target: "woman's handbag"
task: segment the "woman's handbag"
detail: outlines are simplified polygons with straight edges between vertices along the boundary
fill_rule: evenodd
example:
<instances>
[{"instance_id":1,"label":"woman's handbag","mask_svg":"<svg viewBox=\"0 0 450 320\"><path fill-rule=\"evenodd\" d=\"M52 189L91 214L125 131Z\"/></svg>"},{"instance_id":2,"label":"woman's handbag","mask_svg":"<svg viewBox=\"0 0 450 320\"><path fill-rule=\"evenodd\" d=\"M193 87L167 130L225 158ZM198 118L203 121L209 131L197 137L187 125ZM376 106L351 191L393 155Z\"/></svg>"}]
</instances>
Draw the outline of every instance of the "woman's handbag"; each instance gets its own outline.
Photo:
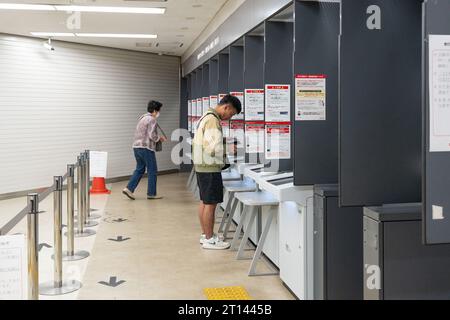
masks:
<instances>
[{"instance_id":1,"label":"woman's handbag","mask_svg":"<svg viewBox=\"0 0 450 320\"><path fill-rule=\"evenodd\" d=\"M161 152L162 150L162 143L163 142L160 141L156 142L155 151L156 152ZM162 129L159 125L160 124L157 124L157 128L161 133L164 137L165 138L167 139L167 137Z\"/></svg>"}]
</instances>

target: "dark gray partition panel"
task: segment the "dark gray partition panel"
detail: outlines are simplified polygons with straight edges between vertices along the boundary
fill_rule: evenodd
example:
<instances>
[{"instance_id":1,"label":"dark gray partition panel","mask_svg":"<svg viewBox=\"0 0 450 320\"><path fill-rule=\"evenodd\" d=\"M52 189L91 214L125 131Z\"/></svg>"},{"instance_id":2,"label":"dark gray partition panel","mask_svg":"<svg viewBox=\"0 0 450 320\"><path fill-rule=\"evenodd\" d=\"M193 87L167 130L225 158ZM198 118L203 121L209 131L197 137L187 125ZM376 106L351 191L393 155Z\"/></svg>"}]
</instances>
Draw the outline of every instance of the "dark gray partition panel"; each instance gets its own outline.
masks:
<instances>
[{"instance_id":1,"label":"dark gray partition panel","mask_svg":"<svg viewBox=\"0 0 450 320\"><path fill-rule=\"evenodd\" d=\"M196 83L197 91L197 98L202 98L203 96L203 67L197 69Z\"/></svg>"},{"instance_id":2,"label":"dark gray partition panel","mask_svg":"<svg viewBox=\"0 0 450 320\"><path fill-rule=\"evenodd\" d=\"M264 89L264 35L249 35L244 37L244 90L249 89ZM264 163L264 152L252 155L246 153L246 162L257 163Z\"/></svg>"},{"instance_id":3,"label":"dark gray partition panel","mask_svg":"<svg viewBox=\"0 0 450 320\"><path fill-rule=\"evenodd\" d=\"M188 101L190 98L190 75L182 78L180 85L180 120L179 127L188 130ZM187 172L191 170L192 166L186 163L182 163L180 166L180 172ZM183 150L181 150L180 155L182 158L183 154ZM180 142L184 139L180 138Z\"/></svg>"},{"instance_id":4,"label":"dark gray partition panel","mask_svg":"<svg viewBox=\"0 0 450 320\"><path fill-rule=\"evenodd\" d=\"M425 244L437 244L450 243L450 151L430 152L430 138L432 129L431 122L434 117L430 113L430 88L429 69L430 71L428 42L424 41L424 58L425 72L424 74L425 82L424 121L424 135L425 139L424 148L425 161L424 165L423 198L424 207L423 214L423 232ZM450 1L436 0L426 2L424 8L424 28L426 39L431 35L450 35L450 21L449 17L450 9ZM447 96L448 105L450 102L450 87L448 87L450 81L447 80L446 84L438 85L447 92L441 92L442 96ZM450 142L450 138L446 132L442 137ZM447 46L447 53L450 53L450 40ZM443 210L443 220L439 215L439 210ZM433 220L433 207L434 205L435 215ZM450 61L447 59L447 68ZM450 125L450 123L447 123L447 130Z\"/></svg>"},{"instance_id":5,"label":"dark gray partition panel","mask_svg":"<svg viewBox=\"0 0 450 320\"><path fill-rule=\"evenodd\" d=\"M216 95L219 93L218 86L218 60L216 59L211 59L209 63L209 94L212 95Z\"/></svg>"},{"instance_id":6,"label":"dark gray partition panel","mask_svg":"<svg viewBox=\"0 0 450 320\"><path fill-rule=\"evenodd\" d=\"M210 69L209 63L205 63L203 66L203 70L202 89L202 97L209 97L210 93Z\"/></svg>"},{"instance_id":7,"label":"dark gray partition panel","mask_svg":"<svg viewBox=\"0 0 450 320\"><path fill-rule=\"evenodd\" d=\"M340 75L339 169L340 204L344 206L375 205L390 203L421 202L421 4L421 0L342 0L341 5Z\"/></svg>"},{"instance_id":8,"label":"dark gray partition panel","mask_svg":"<svg viewBox=\"0 0 450 320\"><path fill-rule=\"evenodd\" d=\"M229 92L243 92L244 86L244 73L243 69L244 59L244 50L243 46L231 46L229 56Z\"/></svg>"},{"instance_id":9,"label":"dark gray partition panel","mask_svg":"<svg viewBox=\"0 0 450 320\"><path fill-rule=\"evenodd\" d=\"M226 94L230 92L228 83L229 73L229 55L227 54L219 54L218 59L218 86L219 94Z\"/></svg>"},{"instance_id":10,"label":"dark gray partition panel","mask_svg":"<svg viewBox=\"0 0 450 320\"><path fill-rule=\"evenodd\" d=\"M295 12L294 33L295 37L294 68L294 74L309 75L326 75L326 120L302 121L294 121L294 185L307 185L329 183L337 183L338 179L338 50L339 18L340 8L338 3L295 1ZM293 102L295 105L295 93Z\"/></svg>"},{"instance_id":11,"label":"dark gray partition panel","mask_svg":"<svg viewBox=\"0 0 450 320\"><path fill-rule=\"evenodd\" d=\"M292 85L293 69L293 23L289 22L265 21L264 64L264 84L288 84ZM292 138L291 140L291 159L284 159L279 161L279 171L287 171L293 169L292 163L293 147ZM292 109L291 111L291 122L292 120Z\"/></svg>"}]
</instances>

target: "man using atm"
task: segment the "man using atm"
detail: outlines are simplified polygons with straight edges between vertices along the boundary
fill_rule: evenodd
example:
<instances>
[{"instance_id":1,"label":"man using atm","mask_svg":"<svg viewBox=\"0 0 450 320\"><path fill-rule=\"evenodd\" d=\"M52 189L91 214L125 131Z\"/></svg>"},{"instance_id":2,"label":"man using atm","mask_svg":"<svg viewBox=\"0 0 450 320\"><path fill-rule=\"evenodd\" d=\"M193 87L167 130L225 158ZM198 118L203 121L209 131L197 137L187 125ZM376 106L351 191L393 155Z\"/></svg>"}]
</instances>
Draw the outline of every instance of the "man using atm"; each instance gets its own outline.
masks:
<instances>
[{"instance_id":1,"label":"man using atm","mask_svg":"<svg viewBox=\"0 0 450 320\"><path fill-rule=\"evenodd\" d=\"M226 166L226 144L224 143L221 122L229 120L235 115L240 113L242 109L241 102L237 97L230 95L226 95L215 108L209 108L198 122L197 127L197 131L193 140L193 161L200 195L199 218L202 230L200 241L204 249L221 250L228 249L230 244L221 240L214 232L214 222L216 206L223 202L223 185L221 172Z\"/></svg>"}]
</instances>

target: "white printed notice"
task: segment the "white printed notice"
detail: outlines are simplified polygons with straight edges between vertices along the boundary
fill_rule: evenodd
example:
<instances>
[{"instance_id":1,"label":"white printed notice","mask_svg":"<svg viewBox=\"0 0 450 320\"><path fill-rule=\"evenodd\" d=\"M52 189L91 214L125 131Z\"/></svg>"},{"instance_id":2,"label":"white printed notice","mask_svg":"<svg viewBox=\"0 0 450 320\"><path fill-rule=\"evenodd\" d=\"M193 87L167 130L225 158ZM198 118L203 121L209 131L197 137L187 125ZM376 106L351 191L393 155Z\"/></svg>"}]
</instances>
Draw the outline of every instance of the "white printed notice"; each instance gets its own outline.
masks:
<instances>
[{"instance_id":1,"label":"white printed notice","mask_svg":"<svg viewBox=\"0 0 450 320\"><path fill-rule=\"evenodd\" d=\"M243 148L244 146L245 135L244 132L244 121L238 120L236 121L231 121L230 124L230 131L229 133L231 138L235 138L237 141L237 147L239 148Z\"/></svg>"},{"instance_id":2,"label":"white printed notice","mask_svg":"<svg viewBox=\"0 0 450 320\"><path fill-rule=\"evenodd\" d=\"M230 122L228 121L221 121L222 131L222 133L224 138L228 138L230 135Z\"/></svg>"},{"instance_id":3,"label":"white printed notice","mask_svg":"<svg viewBox=\"0 0 450 320\"><path fill-rule=\"evenodd\" d=\"M291 98L290 85L266 85L265 92L265 121L270 122L290 122L290 102Z\"/></svg>"},{"instance_id":4,"label":"white printed notice","mask_svg":"<svg viewBox=\"0 0 450 320\"><path fill-rule=\"evenodd\" d=\"M246 153L264 153L265 125L264 121L256 121L254 122L246 122L245 127L245 135L246 149Z\"/></svg>"},{"instance_id":5,"label":"white printed notice","mask_svg":"<svg viewBox=\"0 0 450 320\"><path fill-rule=\"evenodd\" d=\"M430 132L430 152L450 152L450 35L429 35L429 88L430 100L429 104Z\"/></svg>"},{"instance_id":6,"label":"white printed notice","mask_svg":"<svg viewBox=\"0 0 450 320\"><path fill-rule=\"evenodd\" d=\"M203 97L203 110L202 114L206 113L210 106L210 98L208 97Z\"/></svg>"},{"instance_id":7,"label":"white printed notice","mask_svg":"<svg viewBox=\"0 0 450 320\"><path fill-rule=\"evenodd\" d=\"M245 121L264 121L264 89L245 89L245 104L246 108L245 113Z\"/></svg>"},{"instance_id":8,"label":"white printed notice","mask_svg":"<svg viewBox=\"0 0 450 320\"><path fill-rule=\"evenodd\" d=\"M193 100L192 101L192 108L191 125L191 132L194 133L195 133L196 114L197 110L197 100L195 99Z\"/></svg>"},{"instance_id":9,"label":"white printed notice","mask_svg":"<svg viewBox=\"0 0 450 320\"><path fill-rule=\"evenodd\" d=\"M17 235L12 235L0 236L0 300L24 300L28 298L27 287L27 254L25 246L26 243L24 234L19 234Z\"/></svg>"},{"instance_id":10,"label":"white printed notice","mask_svg":"<svg viewBox=\"0 0 450 320\"><path fill-rule=\"evenodd\" d=\"M191 132L192 132L192 102L190 99L188 102L188 131Z\"/></svg>"},{"instance_id":11,"label":"white printed notice","mask_svg":"<svg viewBox=\"0 0 450 320\"><path fill-rule=\"evenodd\" d=\"M106 178L108 153L107 152L95 151L90 151L90 176L93 177L99 177Z\"/></svg>"},{"instance_id":12,"label":"white printed notice","mask_svg":"<svg viewBox=\"0 0 450 320\"><path fill-rule=\"evenodd\" d=\"M210 98L210 107L213 108L218 104L217 99L218 101L218 96L216 95L211 95Z\"/></svg>"},{"instance_id":13,"label":"white printed notice","mask_svg":"<svg viewBox=\"0 0 450 320\"><path fill-rule=\"evenodd\" d=\"M219 93L218 98L217 104L219 104L222 99L227 95L225 94L220 94Z\"/></svg>"},{"instance_id":14,"label":"white printed notice","mask_svg":"<svg viewBox=\"0 0 450 320\"><path fill-rule=\"evenodd\" d=\"M315 121L326 120L326 75L296 75L295 84L295 121Z\"/></svg>"},{"instance_id":15,"label":"white printed notice","mask_svg":"<svg viewBox=\"0 0 450 320\"><path fill-rule=\"evenodd\" d=\"M241 113L233 117L233 119L242 120L244 119L245 110L244 105L244 93L242 92L231 92L230 94L237 97L240 101L241 103L242 109Z\"/></svg>"},{"instance_id":16,"label":"white printed notice","mask_svg":"<svg viewBox=\"0 0 450 320\"><path fill-rule=\"evenodd\" d=\"M265 158L269 160L280 159L291 159L291 127L290 123L281 122L266 122L265 143Z\"/></svg>"}]
</instances>

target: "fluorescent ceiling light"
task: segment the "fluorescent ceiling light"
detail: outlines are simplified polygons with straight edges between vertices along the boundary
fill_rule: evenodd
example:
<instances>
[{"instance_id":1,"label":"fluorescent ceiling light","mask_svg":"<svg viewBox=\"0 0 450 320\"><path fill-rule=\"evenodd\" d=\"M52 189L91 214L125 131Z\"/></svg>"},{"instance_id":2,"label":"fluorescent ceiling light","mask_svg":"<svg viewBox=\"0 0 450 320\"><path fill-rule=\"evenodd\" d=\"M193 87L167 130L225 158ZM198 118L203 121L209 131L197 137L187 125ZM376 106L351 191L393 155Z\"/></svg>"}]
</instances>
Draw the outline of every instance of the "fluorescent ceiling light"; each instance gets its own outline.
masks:
<instances>
[{"instance_id":1,"label":"fluorescent ceiling light","mask_svg":"<svg viewBox=\"0 0 450 320\"><path fill-rule=\"evenodd\" d=\"M48 32L31 32L31 35L39 37L73 37L76 35L73 33L66 33Z\"/></svg>"},{"instance_id":2,"label":"fluorescent ceiling light","mask_svg":"<svg viewBox=\"0 0 450 320\"><path fill-rule=\"evenodd\" d=\"M119 34L99 33L76 33L77 38L78 37L98 37L117 38L149 38L153 39L157 38L157 35L147 34Z\"/></svg>"},{"instance_id":3,"label":"fluorescent ceiling light","mask_svg":"<svg viewBox=\"0 0 450 320\"><path fill-rule=\"evenodd\" d=\"M0 3L0 9L9 10L26 10L47 11L55 11L56 9L51 5L30 4L24 4L4 3Z\"/></svg>"},{"instance_id":4,"label":"fluorescent ceiling light","mask_svg":"<svg viewBox=\"0 0 450 320\"><path fill-rule=\"evenodd\" d=\"M131 13L154 14L164 14L166 10L165 8L138 7L120 7L98 6L86 6L64 5L52 5L30 4L0 3L0 9L7 10L21 10L44 11L62 11L85 12L114 13Z\"/></svg>"},{"instance_id":5,"label":"fluorescent ceiling light","mask_svg":"<svg viewBox=\"0 0 450 320\"><path fill-rule=\"evenodd\" d=\"M38 37L83 37L106 38L136 38L153 39L157 38L157 35L147 34L123 34L101 33L69 33L47 32L31 32L31 35Z\"/></svg>"},{"instance_id":6,"label":"fluorescent ceiling light","mask_svg":"<svg viewBox=\"0 0 450 320\"><path fill-rule=\"evenodd\" d=\"M155 8L133 7L113 7L101 6L103 7L95 6L85 6L63 5L55 5L56 11L64 11L87 12L93 12L116 13L131 13L154 14L164 14L166 9L164 8Z\"/></svg>"}]
</instances>

